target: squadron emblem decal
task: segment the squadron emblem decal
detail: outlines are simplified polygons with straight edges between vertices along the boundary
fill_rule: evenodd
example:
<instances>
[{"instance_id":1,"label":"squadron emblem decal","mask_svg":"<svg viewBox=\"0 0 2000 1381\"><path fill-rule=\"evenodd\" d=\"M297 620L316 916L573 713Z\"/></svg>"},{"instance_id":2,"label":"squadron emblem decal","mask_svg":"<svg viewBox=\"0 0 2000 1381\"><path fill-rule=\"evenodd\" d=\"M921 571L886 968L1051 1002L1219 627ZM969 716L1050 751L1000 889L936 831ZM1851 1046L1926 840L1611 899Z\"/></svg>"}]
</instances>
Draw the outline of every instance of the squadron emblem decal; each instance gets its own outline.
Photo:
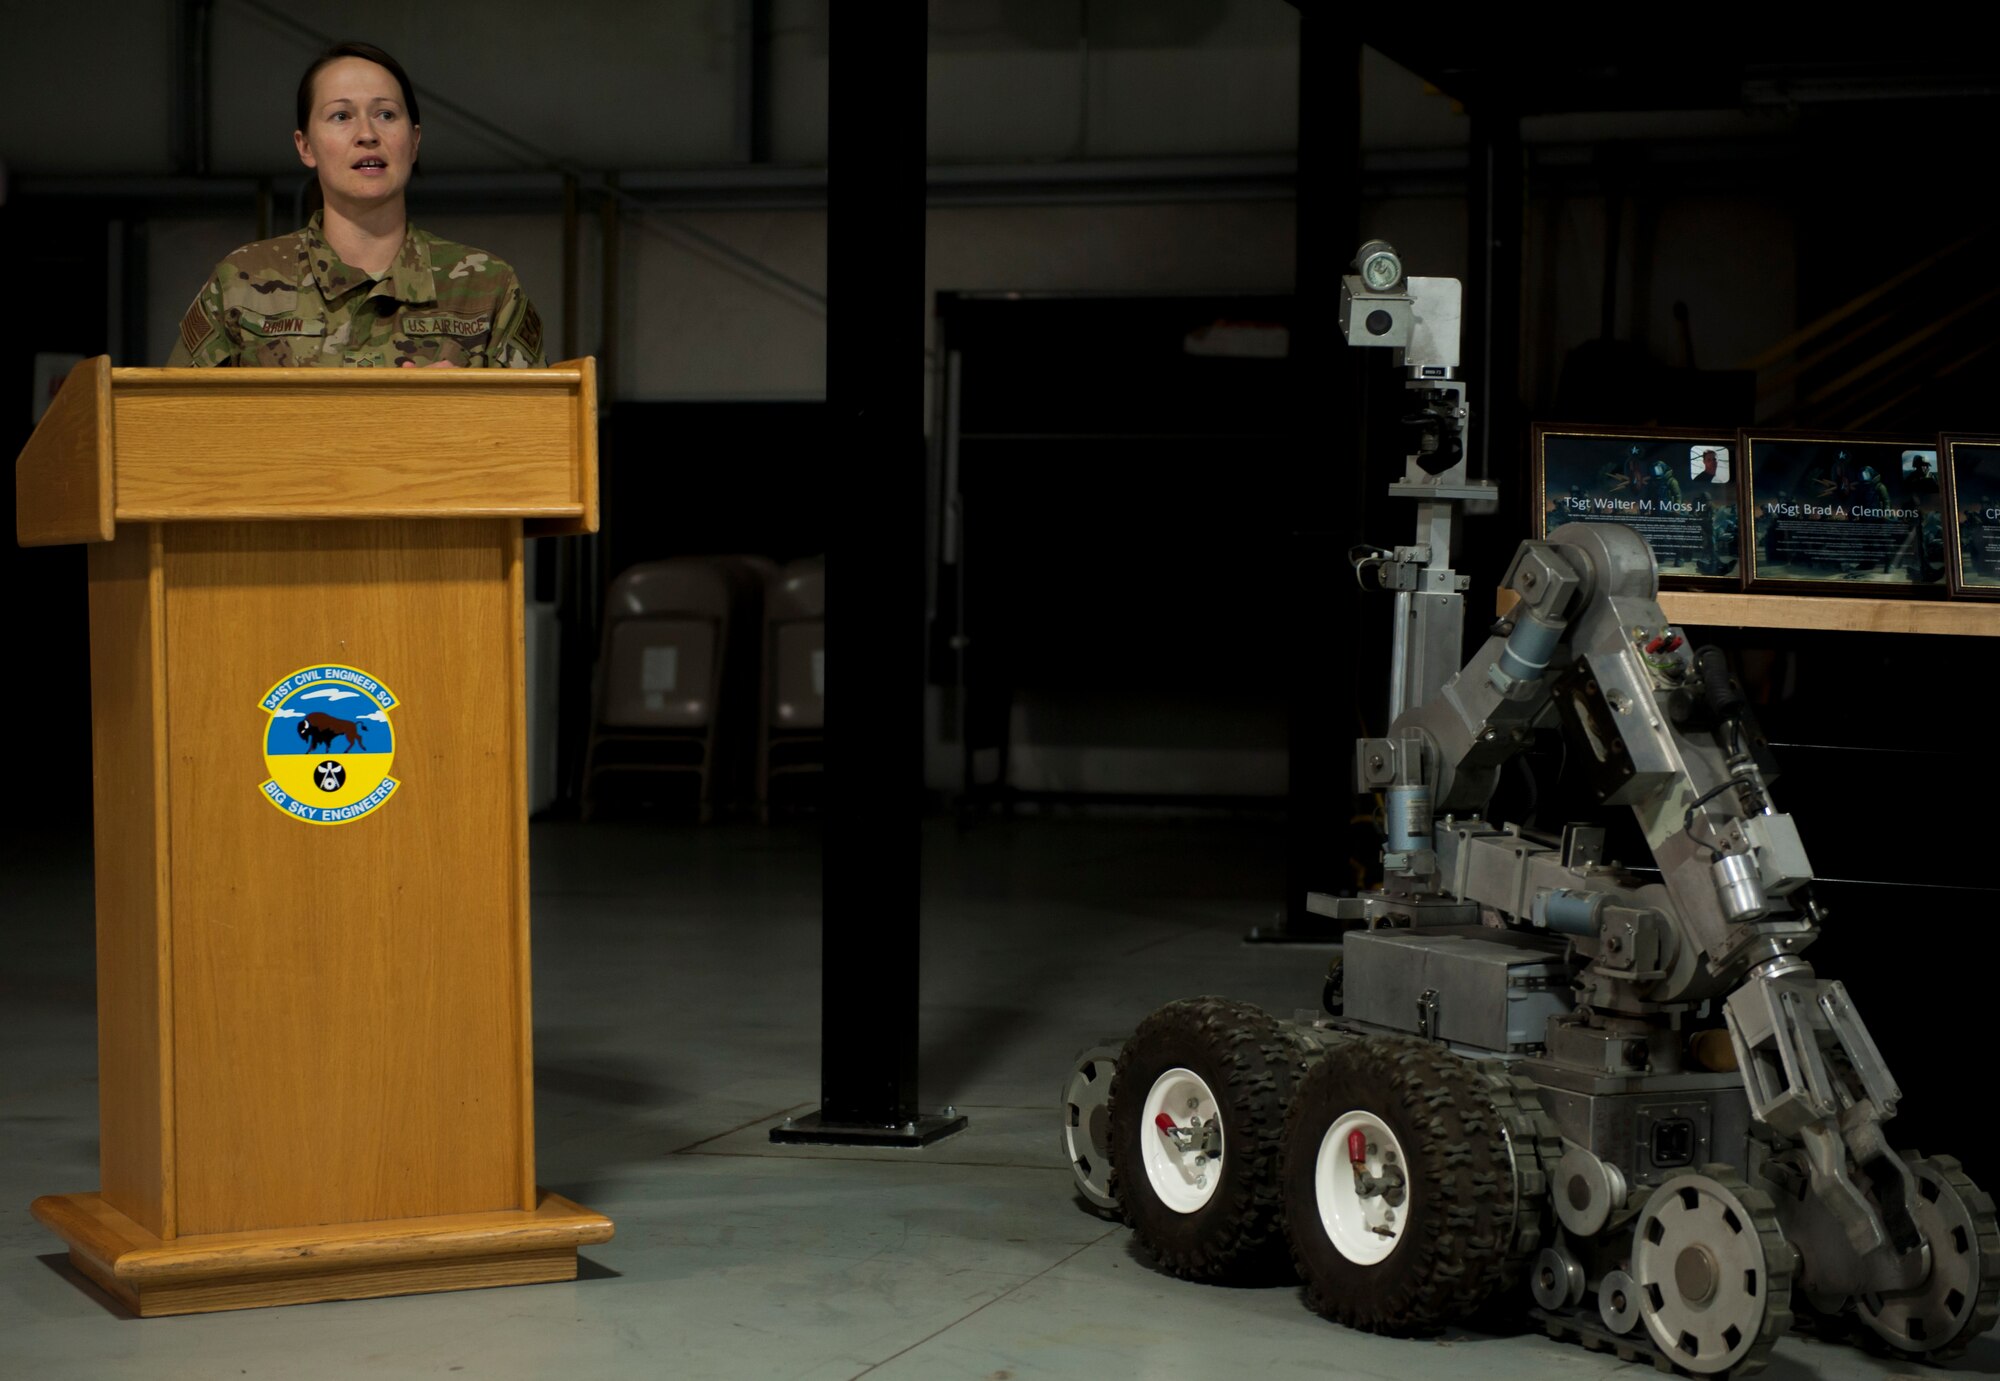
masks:
<instances>
[{"instance_id":1,"label":"squadron emblem decal","mask_svg":"<svg viewBox=\"0 0 2000 1381\"><path fill-rule=\"evenodd\" d=\"M333 825L349 823L373 812L401 785L388 775L394 756L395 736L388 713L400 703L387 687L363 670L332 663L303 668L275 684L261 699L260 708L269 716L265 733L264 753L268 776L260 788L267 801L291 818L314 824Z\"/></svg>"}]
</instances>

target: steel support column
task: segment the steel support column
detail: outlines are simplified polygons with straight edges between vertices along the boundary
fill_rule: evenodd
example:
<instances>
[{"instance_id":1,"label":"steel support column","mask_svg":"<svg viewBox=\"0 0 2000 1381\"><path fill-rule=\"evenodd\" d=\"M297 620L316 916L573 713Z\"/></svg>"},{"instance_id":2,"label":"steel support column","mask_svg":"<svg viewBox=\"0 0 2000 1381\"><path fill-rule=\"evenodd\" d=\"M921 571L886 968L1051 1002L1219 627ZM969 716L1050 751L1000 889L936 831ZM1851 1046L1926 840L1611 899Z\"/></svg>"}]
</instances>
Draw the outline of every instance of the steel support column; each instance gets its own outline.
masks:
<instances>
[{"instance_id":1,"label":"steel support column","mask_svg":"<svg viewBox=\"0 0 2000 1381\"><path fill-rule=\"evenodd\" d=\"M1518 512L1529 483L1520 398L1525 173L1518 111L1489 102L1472 107L1467 193L1469 281L1465 302L1466 375L1473 389L1473 436L1468 438L1473 474L1499 482L1503 512ZM1467 550L1462 569L1498 569L1519 536L1516 526L1500 520L1466 524Z\"/></svg>"},{"instance_id":2,"label":"steel support column","mask_svg":"<svg viewBox=\"0 0 2000 1381\"><path fill-rule=\"evenodd\" d=\"M1307 912L1307 893L1352 888L1346 825L1352 814L1351 759L1366 660L1355 656L1361 600L1344 558L1349 547L1364 539L1369 493L1357 357L1373 353L1346 349L1337 326L1340 282L1360 235L1360 44L1347 17L1301 7L1295 295L1297 303L1293 340L1295 465L1301 520L1290 536L1289 764L1286 897L1275 927L1259 927L1250 938L1261 940L1322 939L1324 922Z\"/></svg>"},{"instance_id":3,"label":"steel support column","mask_svg":"<svg viewBox=\"0 0 2000 1381\"><path fill-rule=\"evenodd\" d=\"M773 0L736 0L736 75L735 146L737 163L749 165L765 164L771 161L772 89L771 52L773 37Z\"/></svg>"},{"instance_id":4,"label":"steel support column","mask_svg":"<svg viewBox=\"0 0 2000 1381\"><path fill-rule=\"evenodd\" d=\"M558 797L581 806L585 762L594 701L593 670L598 654L602 605L611 574L604 569L609 533L619 519L614 505L606 505L597 534L565 538L555 543L558 556L557 596L559 629ZM601 196L597 198L600 284L599 331L596 349L599 426L598 455L601 491L613 492L618 462L617 428L608 424L619 392L620 347L621 255L625 226L616 175L605 177ZM580 349L578 260L584 227L574 179L564 178L564 258L562 355L573 357Z\"/></svg>"},{"instance_id":5,"label":"steel support column","mask_svg":"<svg viewBox=\"0 0 2000 1381\"><path fill-rule=\"evenodd\" d=\"M837 468L829 549L837 590L827 624L835 668L828 686L823 819L821 1100L819 1112L773 1130L773 1141L923 1145L965 1125L962 1116L926 1116L918 1109L918 1033L926 547L925 470L908 378L898 282L914 287L923 265L923 73L918 12L877 5L840 14L829 97L827 463Z\"/></svg>"}]
</instances>

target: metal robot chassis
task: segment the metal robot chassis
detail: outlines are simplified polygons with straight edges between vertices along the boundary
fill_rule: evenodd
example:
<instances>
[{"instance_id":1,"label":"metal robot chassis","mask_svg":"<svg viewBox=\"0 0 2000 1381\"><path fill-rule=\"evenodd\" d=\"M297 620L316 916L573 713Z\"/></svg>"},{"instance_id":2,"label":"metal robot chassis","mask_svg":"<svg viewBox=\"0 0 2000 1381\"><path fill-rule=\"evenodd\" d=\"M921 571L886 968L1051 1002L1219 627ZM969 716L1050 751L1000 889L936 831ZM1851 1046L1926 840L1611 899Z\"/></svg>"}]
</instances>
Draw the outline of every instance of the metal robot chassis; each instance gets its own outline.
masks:
<instances>
[{"instance_id":1,"label":"metal robot chassis","mask_svg":"<svg viewBox=\"0 0 2000 1381\"><path fill-rule=\"evenodd\" d=\"M1417 447L1390 493L1419 503L1413 544L1356 553L1357 572L1397 600L1389 733L1357 743L1355 785L1385 803L1384 886L1355 898L1314 895L1312 909L1350 925L1317 1012L1286 1018L1216 997L1171 1003L1124 1040L1081 1052L1061 1093L1062 1141L1084 1199L1123 1216L1167 1271L1196 1280L1300 1278L1317 1313L1365 1330L1412 1335L1525 1309L1550 1334L1696 1376L1758 1371L1783 1333L1801 1326L1925 1362L1947 1360L2000 1319L2000 1232L1993 1203L1950 1157L1892 1148L1885 1129L1901 1095L1848 994L1801 958L1823 921L1799 831L1769 793L1777 765L1718 649L1694 650L1657 605L1657 564L1642 538L1622 525L1570 524L1520 546L1502 580L1517 602L1461 668L1464 578L1448 566L1458 506L1491 510L1494 487L1466 474L1467 389L1457 376L1460 283L1405 276L1391 247L1371 241L1343 283L1342 328L1351 344L1392 348L1414 394ZM1503 763L1558 726L1604 805L1632 808L1660 874L1646 881L1605 860L1602 827L1569 826L1556 838L1483 818Z\"/></svg>"}]
</instances>

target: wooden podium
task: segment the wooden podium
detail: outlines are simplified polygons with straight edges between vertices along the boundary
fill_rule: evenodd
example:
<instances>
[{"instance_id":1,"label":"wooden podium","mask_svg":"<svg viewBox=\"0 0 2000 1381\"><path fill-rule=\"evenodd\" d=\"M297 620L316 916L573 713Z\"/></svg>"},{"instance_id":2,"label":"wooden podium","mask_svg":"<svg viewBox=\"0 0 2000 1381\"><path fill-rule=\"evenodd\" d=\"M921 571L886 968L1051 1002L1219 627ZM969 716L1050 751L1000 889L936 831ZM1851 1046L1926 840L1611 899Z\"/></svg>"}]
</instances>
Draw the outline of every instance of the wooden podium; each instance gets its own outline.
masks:
<instances>
[{"instance_id":1,"label":"wooden podium","mask_svg":"<svg viewBox=\"0 0 2000 1381\"><path fill-rule=\"evenodd\" d=\"M102 1188L36 1199L32 1212L68 1244L73 1264L141 1316L575 1278L577 1247L610 1238L610 1220L537 1188L534 1169L524 668L523 535L597 530L595 371L589 358L538 370L114 369L101 356L74 369L17 461L18 539L25 545L89 543ZM282 779L301 800L370 764L391 776L372 806L286 808ZM279 691L310 669L317 689L283 703Z\"/></svg>"}]
</instances>

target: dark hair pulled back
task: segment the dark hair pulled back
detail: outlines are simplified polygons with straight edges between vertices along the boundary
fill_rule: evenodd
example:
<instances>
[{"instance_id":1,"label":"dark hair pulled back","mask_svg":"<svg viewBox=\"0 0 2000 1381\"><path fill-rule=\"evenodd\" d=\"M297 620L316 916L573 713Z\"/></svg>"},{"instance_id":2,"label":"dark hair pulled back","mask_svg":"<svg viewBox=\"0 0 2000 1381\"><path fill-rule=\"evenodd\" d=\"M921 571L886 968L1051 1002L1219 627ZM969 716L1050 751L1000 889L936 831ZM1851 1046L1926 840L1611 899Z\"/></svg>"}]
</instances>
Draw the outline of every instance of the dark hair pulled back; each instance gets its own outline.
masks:
<instances>
[{"instance_id":1,"label":"dark hair pulled back","mask_svg":"<svg viewBox=\"0 0 2000 1381\"><path fill-rule=\"evenodd\" d=\"M311 112L314 82L320 71L335 61L351 57L366 60L384 68L397 80L409 121L414 125L421 124L419 106L412 82L398 61L383 49L371 44L356 42L345 42L334 45L314 59L301 78L296 95L296 130L307 130Z\"/></svg>"}]
</instances>

